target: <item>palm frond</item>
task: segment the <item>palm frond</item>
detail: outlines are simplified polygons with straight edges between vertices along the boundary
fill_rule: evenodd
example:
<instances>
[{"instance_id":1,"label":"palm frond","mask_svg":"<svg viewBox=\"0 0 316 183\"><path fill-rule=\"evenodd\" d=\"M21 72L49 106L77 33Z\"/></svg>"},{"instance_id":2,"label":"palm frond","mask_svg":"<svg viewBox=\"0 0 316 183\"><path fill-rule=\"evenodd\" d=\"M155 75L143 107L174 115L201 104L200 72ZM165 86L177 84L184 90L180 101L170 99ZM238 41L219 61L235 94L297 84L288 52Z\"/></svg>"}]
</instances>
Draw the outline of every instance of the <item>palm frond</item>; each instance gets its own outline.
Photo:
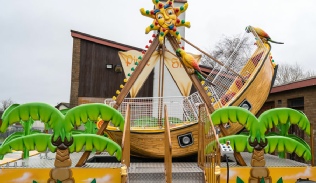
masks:
<instances>
[{"instance_id":1,"label":"palm frond","mask_svg":"<svg viewBox=\"0 0 316 183\"><path fill-rule=\"evenodd\" d=\"M298 141L292 138L285 136L269 136L265 138L268 140L268 144L265 148L265 153L271 153L276 151L281 152L296 153L299 157L303 157L306 161L311 160L311 151L309 147L308 149L305 145Z\"/></svg>"},{"instance_id":2,"label":"palm frond","mask_svg":"<svg viewBox=\"0 0 316 183\"><path fill-rule=\"evenodd\" d=\"M91 151L94 149L97 151L101 151L101 152L105 150L111 155L115 154L116 158L120 161L122 154L122 150L120 146L117 143L110 139L106 137L94 134L77 134L72 136L74 140L73 144L69 147L70 152L80 152L83 148L84 146L86 151Z\"/></svg>"},{"instance_id":3,"label":"palm frond","mask_svg":"<svg viewBox=\"0 0 316 183\"><path fill-rule=\"evenodd\" d=\"M280 124L286 124L288 123L293 124L297 124L300 129L305 131L306 134L310 135L310 123L308 119L305 115L305 114L297 110L289 108L275 108L266 111L259 116L258 120L260 121L260 125L262 130L265 130L269 128L271 129L272 127L277 125Z\"/></svg>"},{"instance_id":4,"label":"palm frond","mask_svg":"<svg viewBox=\"0 0 316 183\"><path fill-rule=\"evenodd\" d=\"M0 130L2 132L6 131L6 130L10 124L11 125L14 123L22 121L27 121L31 119L40 121L49 124L50 128L54 129L54 136L59 137L57 136L62 136L63 139L64 137L63 128L63 124L62 122L64 117L60 111L54 107L48 104L35 102L33 103L28 103L19 105L13 108L8 114L4 116L3 122L1 127Z\"/></svg>"},{"instance_id":5,"label":"palm frond","mask_svg":"<svg viewBox=\"0 0 316 183\"><path fill-rule=\"evenodd\" d=\"M224 107L216 110L211 114L211 118L214 125L217 125L226 123L230 122L235 123L239 123L245 126L246 129L250 131L251 142L252 141L256 138L257 138L259 142L260 140L264 135L260 134L258 130L259 122L257 118L249 111L243 108L235 106L227 106L229 107Z\"/></svg>"},{"instance_id":6,"label":"palm frond","mask_svg":"<svg viewBox=\"0 0 316 183\"><path fill-rule=\"evenodd\" d=\"M301 138L297 136L292 134L288 134L287 137L292 138L292 139L297 141L303 145L308 149L309 149L310 152L311 150L311 148L308 143Z\"/></svg>"},{"instance_id":7,"label":"palm frond","mask_svg":"<svg viewBox=\"0 0 316 183\"><path fill-rule=\"evenodd\" d=\"M36 133L38 134L33 134L26 136L22 136L14 139L7 143L2 145L0 148L0 155L4 155L11 152L13 151L11 150L22 151L26 148L26 150L30 151L32 150L36 150L39 152L45 152L48 147L52 153L56 151L56 147L51 144L51 140L52 136L51 134L46 134Z\"/></svg>"},{"instance_id":8,"label":"palm frond","mask_svg":"<svg viewBox=\"0 0 316 183\"><path fill-rule=\"evenodd\" d=\"M214 125L217 125L230 122L237 123L239 123L245 126L247 130L250 130L254 124L258 123L258 121L256 117L249 111L243 108L234 106L227 106L229 107L224 107L216 110L211 114L211 118Z\"/></svg>"},{"instance_id":9,"label":"palm frond","mask_svg":"<svg viewBox=\"0 0 316 183\"><path fill-rule=\"evenodd\" d=\"M10 135L2 142L2 146L7 143L15 139L23 136L24 134L24 132L17 131L19 132L15 132Z\"/></svg>"},{"instance_id":10,"label":"palm frond","mask_svg":"<svg viewBox=\"0 0 316 183\"><path fill-rule=\"evenodd\" d=\"M83 104L79 106L73 108L68 111L65 116L65 121L67 126L65 126L67 132L71 130L73 125L79 126L83 123L85 123L89 120L91 121L95 121L99 120L99 116L102 120L107 121L111 121L113 125L120 128L122 132L124 128L124 118L120 112L108 105L99 103L95 103L91 104Z\"/></svg>"},{"instance_id":11,"label":"palm frond","mask_svg":"<svg viewBox=\"0 0 316 183\"><path fill-rule=\"evenodd\" d=\"M13 104L9 106L3 113L1 117L1 119L4 119L5 117L6 116L15 108L21 104Z\"/></svg>"}]
</instances>

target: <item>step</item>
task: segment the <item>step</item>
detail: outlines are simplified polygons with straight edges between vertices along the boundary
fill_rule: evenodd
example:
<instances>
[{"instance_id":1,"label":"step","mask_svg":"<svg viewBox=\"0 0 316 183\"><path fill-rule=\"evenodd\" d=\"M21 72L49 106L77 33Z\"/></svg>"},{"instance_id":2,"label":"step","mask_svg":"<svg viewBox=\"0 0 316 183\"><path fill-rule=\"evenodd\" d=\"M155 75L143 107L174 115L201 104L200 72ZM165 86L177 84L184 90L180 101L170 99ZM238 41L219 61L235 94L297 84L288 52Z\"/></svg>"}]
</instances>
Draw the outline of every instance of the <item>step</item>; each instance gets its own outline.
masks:
<instances>
[{"instance_id":1,"label":"step","mask_svg":"<svg viewBox=\"0 0 316 183\"><path fill-rule=\"evenodd\" d=\"M158 163L154 162L152 163L148 162L146 163L131 163L131 165L129 169L128 180L129 183L160 183L165 182L164 165L164 163ZM196 163L188 162L184 163L178 162L172 164L172 182L175 183L200 183L205 182L204 179L204 174L202 170L198 167Z\"/></svg>"}]
</instances>

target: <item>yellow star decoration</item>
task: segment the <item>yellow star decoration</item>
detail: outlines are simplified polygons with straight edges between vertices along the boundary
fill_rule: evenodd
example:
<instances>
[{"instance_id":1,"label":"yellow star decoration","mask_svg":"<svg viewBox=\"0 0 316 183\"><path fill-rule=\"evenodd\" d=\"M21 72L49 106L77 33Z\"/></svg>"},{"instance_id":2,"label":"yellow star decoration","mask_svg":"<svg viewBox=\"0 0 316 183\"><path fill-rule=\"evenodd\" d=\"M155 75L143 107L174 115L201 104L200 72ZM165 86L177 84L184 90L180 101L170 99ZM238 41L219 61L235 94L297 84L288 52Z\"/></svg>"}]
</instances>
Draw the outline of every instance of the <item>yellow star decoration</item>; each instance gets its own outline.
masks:
<instances>
[{"instance_id":1,"label":"yellow star decoration","mask_svg":"<svg viewBox=\"0 0 316 183\"><path fill-rule=\"evenodd\" d=\"M182 6L180 7L173 7L174 2L172 1L174 0L169 0L164 4L158 0L152 0L152 1L154 5L154 10L146 10L143 8L140 9L141 14L144 16L154 19L152 24L146 28L145 32L147 35L150 31L155 30L159 30L159 40L160 44L163 44L164 38L168 33L172 34L180 43L181 37L181 36L178 30L177 32L177 27L182 26L184 26L190 28L190 22L185 22L187 21L178 19L178 16L182 13L186 11L188 7L188 3L186 3Z\"/></svg>"}]
</instances>

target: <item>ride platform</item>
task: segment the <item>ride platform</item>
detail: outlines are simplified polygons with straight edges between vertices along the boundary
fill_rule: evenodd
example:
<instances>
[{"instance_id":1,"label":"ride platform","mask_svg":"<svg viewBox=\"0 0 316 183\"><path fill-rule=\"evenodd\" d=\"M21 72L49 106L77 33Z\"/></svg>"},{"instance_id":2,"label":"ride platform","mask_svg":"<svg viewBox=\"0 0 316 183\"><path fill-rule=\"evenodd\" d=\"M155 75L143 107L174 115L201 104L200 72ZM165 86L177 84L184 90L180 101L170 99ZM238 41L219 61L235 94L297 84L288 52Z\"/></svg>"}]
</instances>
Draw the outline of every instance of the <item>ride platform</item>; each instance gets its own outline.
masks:
<instances>
[{"instance_id":1,"label":"ride platform","mask_svg":"<svg viewBox=\"0 0 316 183\"><path fill-rule=\"evenodd\" d=\"M0 182L30 182L34 181L39 182L47 182L52 167L54 167L55 153L35 153L29 158L28 162L21 160L18 151L10 154L11 160L0 165ZM75 167L83 152L71 154L72 164L71 169L75 178L76 176L76 182L92 182L94 178L98 182L111 182L115 183L121 181L122 164L107 153L91 153L85 165L81 168ZM299 178L304 179L316 180L316 167L312 167L308 164L303 163L287 159L281 159L275 155L265 154L266 164L270 172L273 182L275 182L282 177L284 183L296 182ZM140 183L144 182L160 183L165 181L164 166L163 159L153 159L132 157L130 167L128 170L128 182L133 183L135 182ZM200 183L205 182L203 170L197 164L195 156L187 158L174 158L172 165L172 182ZM248 166L239 166L233 157L229 155L229 178L230 182L236 182L237 176L247 183L251 168L250 163L252 153L243 152L241 154ZM221 161L220 182L225 183L227 179L227 163Z\"/></svg>"}]
</instances>

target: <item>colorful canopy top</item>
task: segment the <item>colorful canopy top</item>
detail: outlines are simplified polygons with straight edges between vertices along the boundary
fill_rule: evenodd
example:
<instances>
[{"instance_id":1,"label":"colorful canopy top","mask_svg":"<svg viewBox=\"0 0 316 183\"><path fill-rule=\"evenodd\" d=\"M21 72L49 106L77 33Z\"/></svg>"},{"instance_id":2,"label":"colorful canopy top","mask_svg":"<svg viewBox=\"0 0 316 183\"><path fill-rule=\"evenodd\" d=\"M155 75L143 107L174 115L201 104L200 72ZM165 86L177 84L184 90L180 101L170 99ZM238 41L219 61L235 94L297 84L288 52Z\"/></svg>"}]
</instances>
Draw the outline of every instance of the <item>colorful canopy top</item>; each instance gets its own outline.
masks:
<instances>
[{"instance_id":1,"label":"colorful canopy top","mask_svg":"<svg viewBox=\"0 0 316 183\"><path fill-rule=\"evenodd\" d=\"M161 2L158 0L152 0L152 1L154 5L154 9L152 10L146 10L143 8L140 9L141 14L144 16L150 17L150 18L154 19L152 24L146 28L145 32L147 35L150 31L155 30L159 30L159 41L161 45L164 41L164 37L169 33L172 34L180 43L181 37L179 31L177 31L177 27L181 26L190 27L190 22L185 22L187 21L178 19L178 16L182 13L186 11L188 7L188 3L185 3L183 6L179 7L173 7L174 3L174 1L172 0L168 0L165 4Z\"/></svg>"}]
</instances>

